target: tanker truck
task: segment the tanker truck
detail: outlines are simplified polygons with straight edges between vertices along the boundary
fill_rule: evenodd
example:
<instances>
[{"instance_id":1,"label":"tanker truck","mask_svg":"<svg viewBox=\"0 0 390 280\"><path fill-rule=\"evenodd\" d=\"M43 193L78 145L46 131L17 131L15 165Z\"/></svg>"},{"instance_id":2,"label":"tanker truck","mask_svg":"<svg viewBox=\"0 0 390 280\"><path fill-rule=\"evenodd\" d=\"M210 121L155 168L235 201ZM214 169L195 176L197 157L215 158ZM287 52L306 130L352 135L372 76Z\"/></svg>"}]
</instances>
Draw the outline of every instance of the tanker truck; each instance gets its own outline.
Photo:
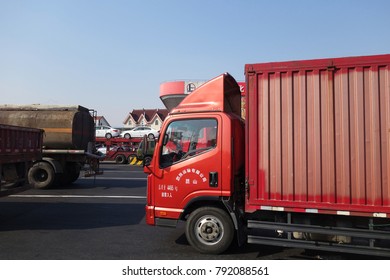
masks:
<instances>
[{"instance_id":1,"label":"tanker truck","mask_svg":"<svg viewBox=\"0 0 390 280\"><path fill-rule=\"evenodd\" d=\"M187 96L170 113L163 123L152 160L145 164L144 171L148 174L146 216L147 225L176 227L179 221L186 221L185 231L188 242L199 252L211 254L223 253L235 241L241 244L245 242L269 245L390 257L390 54L370 56L247 64L245 68L247 89L245 121L240 118L241 95L239 86L234 78L227 73L214 78ZM172 135L177 135L175 143L171 144Z\"/></svg>"},{"instance_id":2,"label":"tanker truck","mask_svg":"<svg viewBox=\"0 0 390 280\"><path fill-rule=\"evenodd\" d=\"M42 153L42 159L34 162L33 166L29 169L28 176L29 183L35 188L49 188L55 185L63 185L72 183L77 180L83 168L85 171L85 176L92 176L101 174L99 164L100 156L94 152L95 128L93 116L94 111L78 105L66 106L44 105L0 105L0 123L4 124L34 128L44 129Z\"/></svg>"},{"instance_id":3,"label":"tanker truck","mask_svg":"<svg viewBox=\"0 0 390 280\"><path fill-rule=\"evenodd\" d=\"M35 161L38 161L42 159L42 143L43 131L39 129L14 126L0 124L0 196L6 196L26 189L30 187L27 179L28 171Z\"/></svg>"}]
</instances>

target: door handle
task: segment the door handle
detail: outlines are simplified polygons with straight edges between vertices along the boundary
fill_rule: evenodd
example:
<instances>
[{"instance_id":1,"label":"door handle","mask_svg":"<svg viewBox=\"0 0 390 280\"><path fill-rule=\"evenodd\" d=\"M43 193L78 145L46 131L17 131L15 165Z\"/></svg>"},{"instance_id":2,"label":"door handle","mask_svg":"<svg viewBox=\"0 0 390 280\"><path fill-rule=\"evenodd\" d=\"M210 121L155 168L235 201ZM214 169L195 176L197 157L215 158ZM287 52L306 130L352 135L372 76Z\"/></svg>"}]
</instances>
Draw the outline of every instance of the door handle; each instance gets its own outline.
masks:
<instances>
[{"instance_id":1,"label":"door handle","mask_svg":"<svg viewBox=\"0 0 390 280\"><path fill-rule=\"evenodd\" d=\"M210 172L209 175L209 183L210 187L218 187L218 172Z\"/></svg>"}]
</instances>

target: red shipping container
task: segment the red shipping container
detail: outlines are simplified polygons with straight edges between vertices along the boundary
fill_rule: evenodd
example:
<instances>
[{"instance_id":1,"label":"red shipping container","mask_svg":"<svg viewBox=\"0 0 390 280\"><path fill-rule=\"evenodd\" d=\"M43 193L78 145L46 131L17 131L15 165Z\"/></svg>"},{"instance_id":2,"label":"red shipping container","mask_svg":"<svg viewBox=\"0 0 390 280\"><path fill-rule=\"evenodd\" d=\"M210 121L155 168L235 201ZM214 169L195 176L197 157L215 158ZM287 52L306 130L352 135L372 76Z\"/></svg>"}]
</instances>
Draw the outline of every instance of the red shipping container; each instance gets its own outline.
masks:
<instances>
[{"instance_id":1,"label":"red shipping container","mask_svg":"<svg viewBox=\"0 0 390 280\"><path fill-rule=\"evenodd\" d=\"M365 216L390 217L390 55L371 56L255 64L245 65L247 87L246 102L246 176L249 188L246 206L249 212L262 209Z\"/></svg>"}]
</instances>

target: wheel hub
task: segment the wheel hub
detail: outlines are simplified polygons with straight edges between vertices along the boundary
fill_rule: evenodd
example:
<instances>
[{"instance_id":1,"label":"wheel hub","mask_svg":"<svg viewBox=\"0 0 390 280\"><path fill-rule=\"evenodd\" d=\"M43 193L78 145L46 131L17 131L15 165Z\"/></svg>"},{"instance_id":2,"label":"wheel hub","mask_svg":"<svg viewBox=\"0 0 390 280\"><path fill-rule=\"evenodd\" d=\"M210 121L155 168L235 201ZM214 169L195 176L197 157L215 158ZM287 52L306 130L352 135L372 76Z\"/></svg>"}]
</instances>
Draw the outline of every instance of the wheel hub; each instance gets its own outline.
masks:
<instances>
[{"instance_id":1,"label":"wheel hub","mask_svg":"<svg viewBox=\"0 0 390 280\"><path fill-rule=\"evenodd\" d=\"M48 176L47 172L44 171L46 170L41 170L35 175L35 179L38 181L43 182L46 180L47 180Z\"/></svg>"},{"instance_id":2,"label":"wheel hub","mask_svg":"<svg viewBox=\"0 0 390 280\"><path fill-rule=\"evenodd\" d=\"M204 243L210 244L212 243L214 244L220 241L222 237L223 233L223 228L221 223L216 218L210 217L204 217L198 221L197 233L198 239Z\"/></svg>"}]
</instances>

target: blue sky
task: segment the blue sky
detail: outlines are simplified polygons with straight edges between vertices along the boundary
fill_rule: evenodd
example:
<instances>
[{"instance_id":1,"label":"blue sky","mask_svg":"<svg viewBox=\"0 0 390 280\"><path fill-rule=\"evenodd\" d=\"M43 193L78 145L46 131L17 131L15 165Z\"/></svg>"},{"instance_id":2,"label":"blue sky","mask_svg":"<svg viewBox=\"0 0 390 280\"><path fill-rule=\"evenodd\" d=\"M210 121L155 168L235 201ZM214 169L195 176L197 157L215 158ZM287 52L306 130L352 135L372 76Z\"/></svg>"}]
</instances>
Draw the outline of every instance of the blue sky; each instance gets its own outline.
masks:
<instances>
[{"instance_id":1,"label":"blue sky","mask_svg":"<svg viewBox=\"0 0 390 280\"><path fill-rule=\"evenodd\" d=\"M97 110L99 115L104 115L113 126L120 126L130 110L144 108L164 108L159 98L159 87L162 82L185 79L208 80L224 72L230 72L238 81L244 81L244 64L251 63L390 53L390 0L355 1L339 0L335 1L295 0L288 1L242 0L159 0L140 1L126 0L95 1L77 0L11 0L0 0L0 88L1 104L76 104Z\"/></svg>"}]
</instances>

